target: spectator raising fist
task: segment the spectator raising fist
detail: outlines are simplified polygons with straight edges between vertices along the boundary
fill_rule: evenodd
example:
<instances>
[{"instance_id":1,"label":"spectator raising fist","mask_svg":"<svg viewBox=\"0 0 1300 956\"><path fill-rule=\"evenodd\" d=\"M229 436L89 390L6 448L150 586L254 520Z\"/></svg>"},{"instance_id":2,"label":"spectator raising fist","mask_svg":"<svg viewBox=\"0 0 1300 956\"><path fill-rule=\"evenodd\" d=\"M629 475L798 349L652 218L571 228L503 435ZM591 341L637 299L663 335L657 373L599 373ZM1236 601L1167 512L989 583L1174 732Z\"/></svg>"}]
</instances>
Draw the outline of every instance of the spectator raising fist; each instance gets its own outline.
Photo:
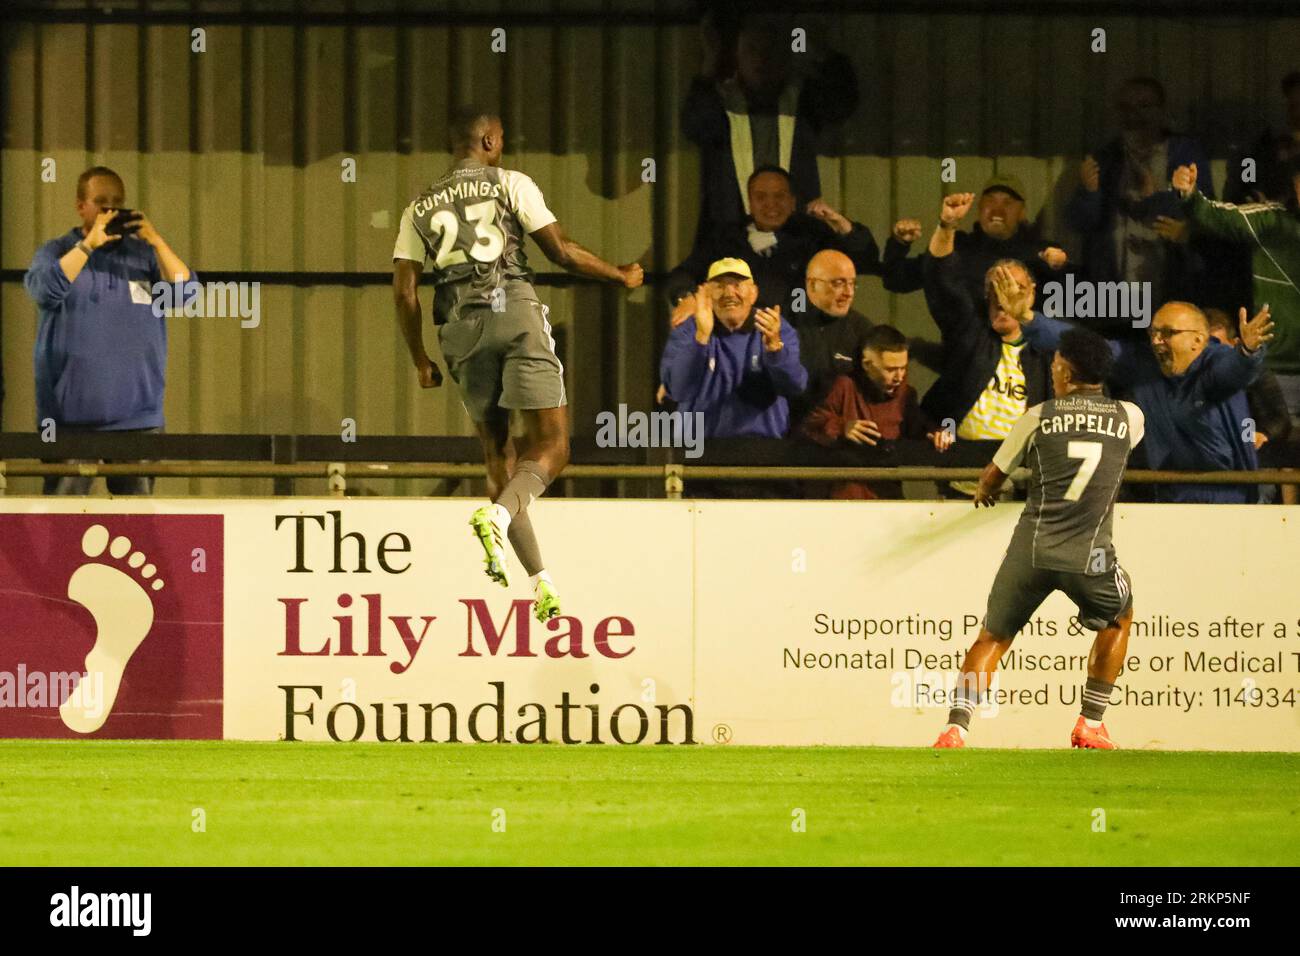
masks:
<instances>
[{"instance_id":1,"label":"spectator raising fist","mask_svg":"<svg viewBox=\"0 0 1300 956\"><path fill-rule=\"evenodd\" d=\"M893 236L897 241L909 245L921 237L922 231L922 226L920 221L916 219L901 219L893 224L892 231Z\"/></svg>"},{"instance_id":2,"label":"spectator raising fist","mask_svg":"<svg viewBox=\"0 0 1300 956\"><path fill-rule=\"evenodd\" d=\"M945 196L941 209L941 225L950 228L955 228L969 212L975 199L975 193L959 193Z\"/></svg>"},{"instance_id":3,"label":"spectator raising fist","mask_svg":"<svg viewBox=\"0 0 1300 956\"><path fill-rule=\"evenodd\" d=\"M1196 188L1197 176L1197 165L1193 164L1176 167L1172 177L1172 185L1182 198L1187 199Z\"/></svg>"},{"instance_id":4,"label":"spectator raising fist","mask_svg":"<svg viewBox=\"0 0 1300 956\"><path fill-rule=\"evenodd\" d=\"M933 259L944 258L952 254L954 247L957 227L970 210L975 200L975 193L958 193L945 196L942 203L939 222L931 238L928 252Z\"/></svg>"},{"instance_id":5,"label":"spectator raising fist","mask_svg":"<svg viewBox=\"0 0 1300 956\"><path fill-rule=\"evenodd\" d=\"M1068 254L1062 249L1058 247L1050 246L1039 252L1039 258L1049 266L1052 270L1059 270L1064 268L1068 261Z\"/></svg>"},{"instance_id":6,"label":"spectator raising fist","mask_svg":"<svg viewBox=\"0 0 1300 956\"><path fill-rule=\"evenodd\" d=\"M823 200L819 198L809 202L805 210L808 215L825 223L838 235L847 235L853 230L853 223Z\"/></svg>"}]
</instances>

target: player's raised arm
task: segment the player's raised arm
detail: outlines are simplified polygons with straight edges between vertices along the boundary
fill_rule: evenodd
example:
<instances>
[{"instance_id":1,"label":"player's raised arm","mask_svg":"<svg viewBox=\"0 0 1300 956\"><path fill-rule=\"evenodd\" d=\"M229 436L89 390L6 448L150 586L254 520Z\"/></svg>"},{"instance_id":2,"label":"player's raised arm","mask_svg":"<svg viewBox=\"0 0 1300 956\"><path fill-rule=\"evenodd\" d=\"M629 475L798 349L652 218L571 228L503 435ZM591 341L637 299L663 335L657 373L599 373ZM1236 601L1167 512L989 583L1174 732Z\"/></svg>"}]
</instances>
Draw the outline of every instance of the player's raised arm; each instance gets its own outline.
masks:
<instances>
[{"instance_id":1,"label":"player's raised arm","mask_svg":"<svg viewBox=\"0 0 1300 956\"><path fill-rule=\"evenodd\" d=\"M569 272L618 283L631 290L639 287L643 281L643 268L636 263L617 266L609 263L565 235L558 222L553 222L530 233L548 260Z\"/></svg>"},{"instance_id":2,"label":"player's raised arm","mask_svg":"<svg viewBox=\"0 0 1300 956\"><path fill-rule=\"evenodd\" d=\"M439 387L442 382L441 372L429 357L424 346L422 331L421 308L418 296L418 284L422 271L422 264L412 260L399 258L394 260L393 291L398 323L417 371L421 388Z\"/></svg>"}]
</instances>

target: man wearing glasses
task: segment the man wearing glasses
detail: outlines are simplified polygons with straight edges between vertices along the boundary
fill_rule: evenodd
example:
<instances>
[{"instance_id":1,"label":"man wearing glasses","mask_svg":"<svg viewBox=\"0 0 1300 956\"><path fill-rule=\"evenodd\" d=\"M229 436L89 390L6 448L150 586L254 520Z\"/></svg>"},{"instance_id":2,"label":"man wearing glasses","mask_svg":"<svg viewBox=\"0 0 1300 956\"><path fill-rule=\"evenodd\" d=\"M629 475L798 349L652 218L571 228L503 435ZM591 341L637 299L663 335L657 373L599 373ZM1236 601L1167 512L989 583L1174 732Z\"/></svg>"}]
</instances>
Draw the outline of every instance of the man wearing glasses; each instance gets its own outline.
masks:
<instances>
[{"instance_id":1,"label":"man wearing glasses","mask_svg":"<svg viewBox=\"0 0 1300 956\"><path fill-rule=\"evenodd\" d=\"M1254 382L1263 366L1266 343L1272 339L1273 324L1267 304L1250 320L1244 308L1240 310L1240 342L1233 348L1212 338L1205 313L1190 303L1176 301L1167 303L1155 313L1148 331L1149 341L1111 340L1110 346L1116 360L1109 379L1112 385L1129 389L1146 420L1147 463L1152 469L1186 471L1255 470L1259 464L1254 443L1245 424L1250 415L1245 389ZM1054 351L1070 324L1033 312L1028 292L1010 275L999 276L998 293L1009 312L1020 318L1026 341L1043 351ZM1154 485L1155 500L1188 503L1254 503L1257 499L1256 485Z\"/></svg>"},{"instance_id":2,"label":"man wearing glasses","mask_svg":"<svg viewBox=\"0 0 1300 956\"><path fill-rule=\"evenodd\" d=\"M805 278L809 307L802 313L791 313L789 319L799 338L801 361L808 373L807 391L791 402L791 422L797 426L811 410L824 399L839 376L853 374L867 345L873 324L866 317L852 308L855 295L856 272L853 260L838 250L822 250L809 261Z\"/></svg>"},{"instance_id":3,"label":"man wearing glasses","mask_svg":"<svg viewBox=\"0 0 1300 956\"><path fill-rule=\"evenodd\" d=\"M676 401L681 412L703 412L705 437L784 437L789 429L789 400L804 393L809 376L800 361L799 337L777 307L755 309L758 291L748 265L741 259L729 258L716 261L709 268L707 281L696 288L694 313L672 331L661 361L660 374L669 396ZM751 497L734 486L720 490L719 496Z\"/></svg>"}]
</instances>

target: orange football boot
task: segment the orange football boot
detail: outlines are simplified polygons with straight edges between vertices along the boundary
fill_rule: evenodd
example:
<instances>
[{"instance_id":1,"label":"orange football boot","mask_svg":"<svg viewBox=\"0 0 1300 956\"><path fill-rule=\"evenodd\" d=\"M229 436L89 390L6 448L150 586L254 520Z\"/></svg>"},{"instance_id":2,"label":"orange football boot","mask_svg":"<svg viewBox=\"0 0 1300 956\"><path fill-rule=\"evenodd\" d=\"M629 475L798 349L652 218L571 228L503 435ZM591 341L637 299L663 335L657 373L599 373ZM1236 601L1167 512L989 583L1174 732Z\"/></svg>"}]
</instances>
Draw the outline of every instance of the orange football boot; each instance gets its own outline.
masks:
<instances>
[{"instance_id":1,"label":"orange football boot","mask_svg":"<svg viewBox=\"0 0 1300 956\"><path fill-rule=\"evenodd\" d=\"M1104 723L1096 728L1089 727L1083 716L1079 716L1072 732L1070 740L1072 748L1111 750L1119 748L1109 737Z\"/></svg>"},{"instance_id":2,"label":"orange football boot","mask_svg":"<svg viewBox=\"0 0 1300 956\"><path fill-rule=\"evenodd\" d=\"M949 726L939 737L933 745L933 749L955 749L964 747L965 743L959 730L956 726Z\"/></svg>"}]
</instances>

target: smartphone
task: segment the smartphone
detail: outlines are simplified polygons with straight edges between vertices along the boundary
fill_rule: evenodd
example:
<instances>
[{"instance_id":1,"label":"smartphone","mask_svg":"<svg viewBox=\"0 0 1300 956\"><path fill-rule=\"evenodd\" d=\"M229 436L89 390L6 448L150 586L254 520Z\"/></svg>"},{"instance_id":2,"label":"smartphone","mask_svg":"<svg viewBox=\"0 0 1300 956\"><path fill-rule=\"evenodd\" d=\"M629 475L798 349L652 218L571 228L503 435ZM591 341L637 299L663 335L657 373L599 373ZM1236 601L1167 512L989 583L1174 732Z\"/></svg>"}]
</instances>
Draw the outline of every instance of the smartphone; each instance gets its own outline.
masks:
<instances>
[{"instance_id":1,"label":"smartphone","mask_svg":"<svg viewBox=\"0 0 1300 956\"><path fill-rule=\"evenodd\" d=\"M124 235L138 229L143 214L131 209L119 208L115 217L109 221L105 228L105 234L110 236L117 235Z\"/></svg>"}]
</instances>

